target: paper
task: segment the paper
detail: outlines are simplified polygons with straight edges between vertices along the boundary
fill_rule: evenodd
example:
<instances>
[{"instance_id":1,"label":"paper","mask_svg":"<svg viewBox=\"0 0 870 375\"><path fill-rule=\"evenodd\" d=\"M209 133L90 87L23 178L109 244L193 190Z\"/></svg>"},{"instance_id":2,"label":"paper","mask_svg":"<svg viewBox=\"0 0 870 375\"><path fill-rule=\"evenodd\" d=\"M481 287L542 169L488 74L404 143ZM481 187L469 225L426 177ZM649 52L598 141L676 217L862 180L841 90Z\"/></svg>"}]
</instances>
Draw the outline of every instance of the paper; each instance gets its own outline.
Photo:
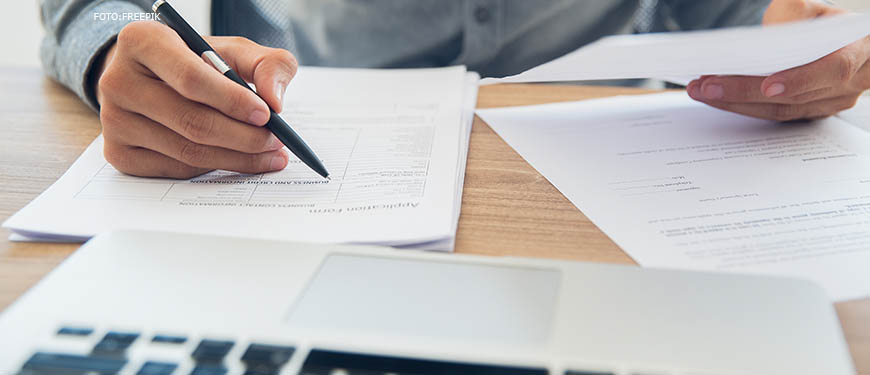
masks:
<instances>
[{"instance_id":1,"label":"paper","mask_svg":"<svg viewBox=\"0 0 870 375\"><path fill-rule=\"evenodd\" d=\"M870 34L870 15L847 14L781 25L747 27L702 31L625 35L606 37L559 58L516 75L499 79L489 78L482 80L482 84L502 83L655 78L685 83L703 75L745 75L764 76L812 62Z\"/></svg>"},{"instance_id":2,"label":"paper","mask_svg":"<svg viewBox=\"0 0 870 375\"><path fill-rule=\"evenodd\" d=\"M866 92L864 96L861 97L854 108L841 112L837 116L846 121L860 128L870 132L870 92Z\"/></svg>"},{"instance_id":3,"label":"paper","mask_svg":"<svg viewBox=\"0 0 870 375\"><path fill-rule=\"evenodd\" d=\"M439 250L452 250L457 226L469 136L477 90L477 76L461 67L415 70L380 70L302 68L286 93L284 117L319 155L331 173L331 182L321 178L294 158L284 171L259 175L242 175L219 170L190 180L147 179L124 175L115 170L102 157L102 137L96 140L57 183L3 224L24 238L79 240L113 229L132 229L231 235L246 237L334 243L371 243Z\"/></svg>"},{"instance_id":4,"label":"paper","mask_svg":"<svg viewBox=\"0 0 870 375\"><path fill-rule=\"evenodd\" d=\"M870 296L870 134L835 117L811 123L779 124L721 111L690 100L683 92L535 106L479 110L478 115L639 264L653 267L757 273L809 278L821 284L835 301Z\"/></svg>"}]
</instances>

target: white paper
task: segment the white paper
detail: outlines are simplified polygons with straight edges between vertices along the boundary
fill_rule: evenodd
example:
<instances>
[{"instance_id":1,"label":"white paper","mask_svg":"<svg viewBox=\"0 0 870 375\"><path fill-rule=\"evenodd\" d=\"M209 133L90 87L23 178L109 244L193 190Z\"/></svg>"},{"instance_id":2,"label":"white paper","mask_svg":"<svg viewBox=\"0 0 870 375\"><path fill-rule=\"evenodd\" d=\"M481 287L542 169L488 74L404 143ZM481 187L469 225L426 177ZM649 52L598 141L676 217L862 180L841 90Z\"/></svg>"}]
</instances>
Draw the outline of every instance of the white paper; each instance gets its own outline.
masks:
<instances>
[{"instance_id":1,"label":"white paper","mask_svg":"<svg viewBox=\"0 0 870 375\"><path fill-rule=\"evenodd\" d=\"M780 25L731 28L716 30L609 36L559 58L516 75L499 79L486 77L481 84L528 82L545 82L650 78L665 79L676 82L687 82L703 75L743 75L764 76L812 62L870 34L870 15L848 14Z\"/></svg>"},{"instance_id":2,"label":"white paper","mask_svg":"<svg viewBox=\"0 0 870 375\"><path fill-rule=\"evenodd\" d=\"M835 301L870 296L870 134L835 117L811 123L781 124L727 113L693 101L682 92L534 106L479 110L477 114L514 148L627 253L643 266L783 275L811 279L821 284Z\"/></svg>"},{"instance_id":3,"label":"white paper","mask_svg":"<svg viewBox=\"0 0 870 375\"><path fill-rule=\"evenodd\" d=\"M866 131L870 132L870 92L868 92L863 96L861 97L855 107L839 113L837 116L846 121Z\"/></svg>"},{"instance_id":4,"label":"white paper","mask_svg":"<svg viewBox=\"0 0 870 375\"><path fill-rule=\"evenodd\" d=\"M333 180L325 181L294 158L284 171L259 175L242 175L219 170L190 180L149 179L122 175L102 157L102 137L95 141L58 182L3 224L24 238L81 240L108 230L132 229L231 235L245 237L338 243L374 243L401 246L420 245L431 250L452 250L458 220L470 128L476 99L477 76L460 67L416 70L380 70L301 68L286 95L284 116L323 160Z\"/></svg>"}]
</instances>

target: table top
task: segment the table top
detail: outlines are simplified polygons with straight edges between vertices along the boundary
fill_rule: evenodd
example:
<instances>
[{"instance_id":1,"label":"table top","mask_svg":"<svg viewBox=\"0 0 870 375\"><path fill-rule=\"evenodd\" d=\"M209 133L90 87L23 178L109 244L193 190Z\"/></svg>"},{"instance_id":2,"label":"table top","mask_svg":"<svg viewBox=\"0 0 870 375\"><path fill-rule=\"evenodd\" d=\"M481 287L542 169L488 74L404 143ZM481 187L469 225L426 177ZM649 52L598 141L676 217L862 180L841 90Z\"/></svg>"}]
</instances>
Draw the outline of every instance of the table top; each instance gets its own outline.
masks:
<instances>
[{"instance_id":1,"label":"table top","mask_svg":"<svg viewBox=\"0 0 870 375\"><path fill-rule=\"evenodd\" d=\"M555 258L608 263L636 264L541 175L526 162L481 120L474 118L457 239L456 252L464 253ZM100 131L99 117L69 91L44 76L40 70L32 68L0 68L0 121L4 134L0 141L0 221L4 220L35 197L59 178ZM4 309L75 250L77 244L13 243L6 240L9 231L1 230L0 237L0 309ZM540 85L500 85L481 87L477 107L484 108L578 100L616 95L650 93L640 89L608 87ZM870 298L835 305L856 366L861 374L870 374Z\"/></svg>"}]
</instances>

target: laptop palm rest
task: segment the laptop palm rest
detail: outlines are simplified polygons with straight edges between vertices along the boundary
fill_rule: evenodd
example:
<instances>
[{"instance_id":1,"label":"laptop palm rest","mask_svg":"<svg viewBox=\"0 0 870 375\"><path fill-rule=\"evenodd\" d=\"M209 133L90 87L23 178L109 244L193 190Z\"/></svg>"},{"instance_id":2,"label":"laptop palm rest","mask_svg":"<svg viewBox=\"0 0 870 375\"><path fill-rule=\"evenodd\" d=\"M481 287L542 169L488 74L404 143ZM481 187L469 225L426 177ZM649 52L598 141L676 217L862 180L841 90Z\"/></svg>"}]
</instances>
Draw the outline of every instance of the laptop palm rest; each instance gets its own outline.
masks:
<instances>
[{"instance_id":1,"label":"laptop palm rest","mask_svg":"<svg viewBox=\"0 0 870 375\"><path fill-rule=\"evenodd\" d=\"M440 340L485 341L525 345L545 343L549 337L561 279L560 270L439 262L352 255L334 254L327 257L321 267L288 313L287 323L297 332L330 332L337 335L355 334L385 338L390 336Z\"/></svg>"}]
</instances>

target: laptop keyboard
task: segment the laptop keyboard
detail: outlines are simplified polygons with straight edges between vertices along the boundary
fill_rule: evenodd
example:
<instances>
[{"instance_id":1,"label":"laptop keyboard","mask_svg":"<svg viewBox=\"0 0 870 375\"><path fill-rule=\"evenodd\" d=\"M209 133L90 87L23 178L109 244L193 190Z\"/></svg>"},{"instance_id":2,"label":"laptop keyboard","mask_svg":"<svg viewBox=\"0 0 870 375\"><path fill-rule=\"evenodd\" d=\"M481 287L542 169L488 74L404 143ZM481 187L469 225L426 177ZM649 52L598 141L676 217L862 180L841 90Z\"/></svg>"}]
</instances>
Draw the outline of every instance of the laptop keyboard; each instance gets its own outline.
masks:
<instances>
[{"instance_id":1,"label":"laptop keyboard","mask_svg":"<svg viewBox=\"0 0 870 375\"><path fill-rule=\"evenodd\" d=\"M139 340L144 340L139 332L109 331L98 340L88 355L43 351L38 351L26 360L19 371L19 375L115 375L122 371L138 375L178 375L179 363L157 360L145 360L135 372L124 368L130 364L127 354L129 348ZM277 375L295 352L295 347L255 343L251 343L246 348L240 359L245 375ZM224 340L202 339L189 355L194 365L189 375L227 375L229 371L225 359L236 343L232 341ZM189 342L186 336L158 334L150 337L150 343L160 345L181 346ZM59 337L86 338L93 334L94 329L79 327L62 327L56 332Z\"/></svg>"},{"instance_id":2,"label":"laptop keyboard","mask_svg":"<svg viewBox=\"0 0 870 375\"><path fill-rule=\"evenodd\" d=\"M185 345L190 341L188 337L176 335L156 334L147 337L137 332L121 331L109 331L96 341L89 354L78 354L53 351L36 351L22 365L17 375L115 375L120 373L138 375L278 375L297 351L293 346L258 343L249 343L237 358L238 365L228 367L228 356L236 345L235 341L204 338L199 341L189 354L191 365L184 371L180 362L148 358L132 362L128 357L128 350L135 344L187 350ZM492 364L470 363L334 351L313 348L307 354L297 375L526 375L546 375L550 372L545 368L512 366ZM58 337L78 339L94 338L94 329L86 327L62 327L57 332ZM563 375L615 375L609 372L569 370Z\"/></svg>"}]
</instances>

